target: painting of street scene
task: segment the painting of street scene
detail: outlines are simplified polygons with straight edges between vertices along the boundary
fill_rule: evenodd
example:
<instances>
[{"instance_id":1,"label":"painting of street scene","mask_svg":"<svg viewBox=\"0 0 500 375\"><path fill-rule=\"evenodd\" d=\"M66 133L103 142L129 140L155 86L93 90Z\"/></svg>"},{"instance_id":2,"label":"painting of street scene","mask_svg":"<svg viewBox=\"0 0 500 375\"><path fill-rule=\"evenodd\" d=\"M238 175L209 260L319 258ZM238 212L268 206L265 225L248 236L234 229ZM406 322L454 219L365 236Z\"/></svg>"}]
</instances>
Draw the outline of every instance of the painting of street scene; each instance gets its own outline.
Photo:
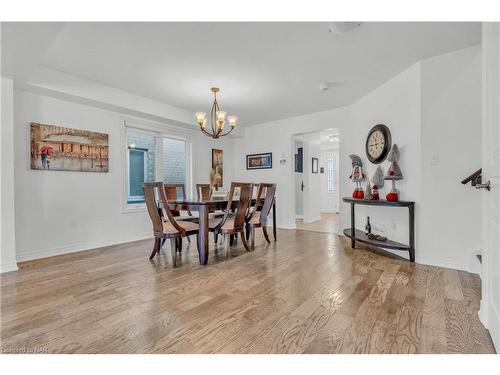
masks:
<instances>
[{"instance_id":1,"label":"painting of street scene","mask_svg":"<svg viewBox=\"0 0 500 375\"><path fill-rule=\"evenodd\" d=\"M68 128L52 125L47 125L36 123L31 123L30 128L30 135L31 169L44 170L74 171L85 172L108 172L108 134Z\"/></svg>"}]
</instances>

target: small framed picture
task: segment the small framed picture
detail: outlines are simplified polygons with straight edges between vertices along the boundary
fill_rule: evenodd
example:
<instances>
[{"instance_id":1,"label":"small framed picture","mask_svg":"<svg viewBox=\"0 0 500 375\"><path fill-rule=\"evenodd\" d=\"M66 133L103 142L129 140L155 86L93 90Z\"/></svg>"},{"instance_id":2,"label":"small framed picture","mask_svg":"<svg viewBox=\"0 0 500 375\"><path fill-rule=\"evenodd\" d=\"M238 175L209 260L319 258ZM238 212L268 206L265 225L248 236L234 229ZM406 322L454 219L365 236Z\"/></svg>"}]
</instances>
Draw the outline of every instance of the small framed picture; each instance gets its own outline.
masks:
<instances>
[{"instance_id":1,"label":"small framed picture","mask_svg":"<svg viewBox=\"0 0 500 375\"><path fill-rule=\"evenodd\" d=\"M261 153L259 154L251 154L246 156L246 168L247 170L258 169L271 169L272 167L272 153Z\"/></svg>"},{"instance_id":2,"label":"small framed picture","mask_svg":"<svg viewBox=\"0 0 500 375\"><path fill-rule=\"evenodd\" d=\"M312 173L318 173L318 166L319 162L318 158L312 158Z\"/></svg>"}]
</instances>

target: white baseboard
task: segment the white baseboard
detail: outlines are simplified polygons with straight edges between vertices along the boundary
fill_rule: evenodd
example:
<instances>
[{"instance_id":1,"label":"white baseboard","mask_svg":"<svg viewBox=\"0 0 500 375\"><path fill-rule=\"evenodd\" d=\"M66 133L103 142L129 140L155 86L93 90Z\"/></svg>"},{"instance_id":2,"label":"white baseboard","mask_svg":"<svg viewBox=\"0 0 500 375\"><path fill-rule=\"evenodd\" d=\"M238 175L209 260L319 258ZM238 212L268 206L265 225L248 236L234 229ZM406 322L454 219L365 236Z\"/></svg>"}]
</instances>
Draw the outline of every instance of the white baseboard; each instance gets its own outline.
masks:
<instances>
[{"instance_id":1,"label":"white baseboard","mask_svg":"<svg viewBox=\"0 0 500 375\"><path fill-rule=\"evenodd\" d=\"M153 238L151 231L146 233L143 233L106 240L92 241L64 246L33 251L21 252L16 256L18 262L44 258L59 255L72 253L82 251L90 250L102 247L116 245L124 243Z\"/></svg>"},{"instance_id":2,"label":"white baseboard","mask_svg":"<svg viewBox=\"0 0 500 375\"><path fill-rule=\"evenodd\" d=\"M417 252L416 257L416 263L433 266L447 268L455 269L464 271L471 272L470 265L466 262L460 262L453 259L437 257L427 256L419 256Z\"/></svg>"},{"instance_id":3,"label":"white baseboard","mask_svg":"<svg viewBox=\"0 0 500 375\"><path fill-rule=\"evenodd\" d=\"M292 229L290 230L296 229L296 224L294 223L278 223L276 224L277 228L284 229ZM268 222L268 226L272 226L269 221Z\"/></svg>"},{"instance_id":4,"label":"white baseboard","mask_svg":"<svg viewBox=\"0 0 500 375\"><path fill-rule=\"evenodd\" d=\"M11 263L1 264L0 271L0 273L4 273L16 271L18 270L17 263L15 262L9 262Z\"/></svg>"},{"instance_id":5,"label":"white baseboard","mask_svg":"<svg viewBox=\"0 0 500 375\"><path fill-rule=\"evenodd\" d=\"M319 221L321 220L321 217L319 216L315 217L309 218L306 219L303 219L303 223L306 224L307 224Z\"/></svg>"}]
</instances>

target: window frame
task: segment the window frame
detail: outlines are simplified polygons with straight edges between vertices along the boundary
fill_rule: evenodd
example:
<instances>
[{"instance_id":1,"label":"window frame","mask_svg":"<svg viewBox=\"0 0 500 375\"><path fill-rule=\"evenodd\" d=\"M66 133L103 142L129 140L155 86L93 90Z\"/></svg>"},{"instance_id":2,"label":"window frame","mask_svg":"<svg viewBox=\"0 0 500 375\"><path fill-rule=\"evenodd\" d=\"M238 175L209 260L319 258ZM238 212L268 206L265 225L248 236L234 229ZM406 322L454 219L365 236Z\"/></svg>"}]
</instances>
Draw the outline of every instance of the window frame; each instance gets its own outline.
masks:
<instances>
[{"instance_id":1,"label":"window frame","mask_svg":"<svg viewBox=\"0 0 500 375\"><path fill-rule=\"evenodd\" d=\"M335 194L335 158L333 157L328 157L327 159L326 178L327 184L327 188L326 190L328 194ZM331 183L331 190L329 189L330 187L330 181ZM330 168L330 163L331 165L331 171Z\"/></svg>"},{"instance_id":2,"label":"window frame","mask_svg":"<svg viewBox=\"0 0 500 375\"><path fill-rule=\"evenodd\" d=\"M130 183L130 152L133 151L141 151L143 155L144 171L144 179L146 179L147 171L147 155L146 155L148 150L141 148L135 148L127 146L127 154L126 167L127 195L126 200L127 205L142 204L145 202L139 202L133 203L129 202L129 200L134 198L138 198L141 196L131 196L130 193L131 188Z\"/></svg>"},{"instance_id":3,"label":"window frame","mask_svg":"<svg viewBox=\"0 0 500 375\"><path fill-rule=\"evenodd\" d=\"M192 138L192 132L186 131L184 129L168 125L133 121L129 120L124 120L122 128L122 142L121 146L123 158L122 167L123 172L122 195L122 202L121 213L146 212L146 207L145 202L132 203L128 203L129 181L129 148L127 142L127 132L141 133L155 137L155 181L163 181L163 139L166 138L185 141L186 147L186 192L189 196L192 192L193 171Z\"/></svg>"}]
</instances>

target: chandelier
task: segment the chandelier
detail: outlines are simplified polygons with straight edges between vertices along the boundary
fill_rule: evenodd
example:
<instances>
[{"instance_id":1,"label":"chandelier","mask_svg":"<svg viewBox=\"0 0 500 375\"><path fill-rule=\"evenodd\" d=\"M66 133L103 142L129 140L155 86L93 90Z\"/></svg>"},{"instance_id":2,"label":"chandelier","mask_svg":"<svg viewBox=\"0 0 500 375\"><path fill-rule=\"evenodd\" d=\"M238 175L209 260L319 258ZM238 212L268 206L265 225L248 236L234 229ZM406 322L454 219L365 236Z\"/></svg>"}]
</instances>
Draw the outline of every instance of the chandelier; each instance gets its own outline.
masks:
<instances>
[{"instance_id":1,"label":"chandelier","mask_svg":"<svg viewBox=\"0 0 500 375\"><path fill-rule=\"evenodd\" d=\"M196 118L202 132L206 135L215 139L229 134L236 126L237 118L236 116L227 116L227 120L230 128L224 133L224 127L226 120L226 112L222 111L219 106L216 95L219 91L219 87L212 87L211 90L214 94L214 99L211 110L210 117L210 127L207 131L207 117L205 112L199 112L195 113Z\"/></svg>"}]
</instances>

